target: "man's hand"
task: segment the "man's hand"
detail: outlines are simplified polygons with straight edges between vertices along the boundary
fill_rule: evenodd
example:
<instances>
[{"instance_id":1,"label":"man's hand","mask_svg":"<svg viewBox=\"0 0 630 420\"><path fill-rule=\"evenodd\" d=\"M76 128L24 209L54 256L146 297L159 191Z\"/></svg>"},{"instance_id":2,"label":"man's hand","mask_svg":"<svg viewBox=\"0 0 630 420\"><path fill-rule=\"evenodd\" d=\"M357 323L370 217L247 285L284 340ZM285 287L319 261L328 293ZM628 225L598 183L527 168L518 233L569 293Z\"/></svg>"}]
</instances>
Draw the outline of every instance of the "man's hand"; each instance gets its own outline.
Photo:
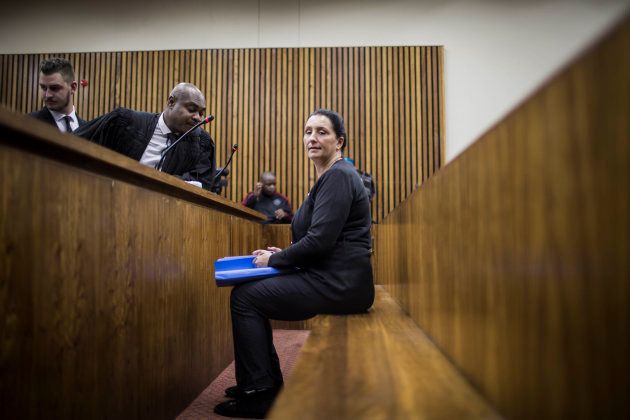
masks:
<instances>
[{"instance_id":1,"label":"man's hand","mask_svg":"<svg viewBox=\"0 0 630 420\"><path fill-rule=\"evenodd\" d=\"M276 220L281 220L286 217L286 212L282 209L278 209L274 212Z\"/></svg>"},{"instance_id":2,"label":"man's hand","mask_svg":"<svg viewBox=\"0 0 630 420\"><path fill-rule=\"evenodd\" d=\"M253 193L255 197L259 197L262 190L263 185L261 182L257 182L254 189Z\"/></svg>"}]
</instances>

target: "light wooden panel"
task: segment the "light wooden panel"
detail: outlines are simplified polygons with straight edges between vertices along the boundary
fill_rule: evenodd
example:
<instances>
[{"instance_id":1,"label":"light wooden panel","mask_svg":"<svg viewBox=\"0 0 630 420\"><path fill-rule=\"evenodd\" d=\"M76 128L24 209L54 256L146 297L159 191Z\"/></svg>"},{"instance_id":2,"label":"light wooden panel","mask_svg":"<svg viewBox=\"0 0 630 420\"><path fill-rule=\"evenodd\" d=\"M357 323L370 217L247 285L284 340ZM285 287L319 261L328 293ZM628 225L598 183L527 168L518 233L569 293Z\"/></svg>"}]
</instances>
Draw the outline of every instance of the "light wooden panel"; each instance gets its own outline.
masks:
<instances>
[{"instance_id":1,"label":"light wooden panel","mask_svg":"<svg viewBox=\"0 0 630 420\"><path fill-rule=\"evenodd\" d=\"M376 286L374 307L367 313L344 315L320 315L313 324L313 328L296 364L270 414L271 419L301 419L305 420L336 419L500 419L494 409L483 399L381 286Z\"/></svg>"},{"instance_id":2,"label":"light wooden panel","mask_svg":"<svg viewBox=\"0 0 630 420\"><path fill-rule=\"evenodd\" d=\"M630 225L630 143L630 21L628 17L620 27L548 83L453 162L440 170L377 228L378 277L433 340L506 418L630 418L629 396L630 312Z\"/></svg>"},{"instance_id":3,"label":"light wooden panel","mask_svg":"<svg viewBox=\"0 0 630 420\"><path fill-rule=\"evenodd\" d=\"M229 309L229 289L214 286L212 264L215 259L240 251L262 246L262 226L255 221L256 214L95 145L61 133L47 125L1 111L0 118L0 418L173 418L196 397L233 358Z\"/></svg>"},{"instance_id":4,"label":"light wooden panel","mask_svg":"<svg viewBox=\"0 0 630 420\"><path fill-rule=\"evenodd\" d=\"M278 174L278 189L289 197L297 209L314 181L314 169L303 152L302 129L307 116L318 107L334 108L345 117L349 139L346 154L355 159L357 167L373 175L378 191L372 206L373 219L379 221L443 164L444 157L443 138L442 47L353 47L345 48L247 49L158 51L57 54L67 58L74 64L77 78L89 80L89 86L79 89L76 100L77 111L82 118L91 119L118 106L160 113L172 86L181 81L192 82L199 86L207 98L207 110L217 118L207 128L217 142L217 164L223 166L233 143L239 144L240 150L233 161L229 187L224 194L233 201L240 201L252 188L263 170L272 170ZM0 103L19 112L29 112L41 108L37 85L38 63L50 55L0 55Z\"/></svg>"}]
</instances>

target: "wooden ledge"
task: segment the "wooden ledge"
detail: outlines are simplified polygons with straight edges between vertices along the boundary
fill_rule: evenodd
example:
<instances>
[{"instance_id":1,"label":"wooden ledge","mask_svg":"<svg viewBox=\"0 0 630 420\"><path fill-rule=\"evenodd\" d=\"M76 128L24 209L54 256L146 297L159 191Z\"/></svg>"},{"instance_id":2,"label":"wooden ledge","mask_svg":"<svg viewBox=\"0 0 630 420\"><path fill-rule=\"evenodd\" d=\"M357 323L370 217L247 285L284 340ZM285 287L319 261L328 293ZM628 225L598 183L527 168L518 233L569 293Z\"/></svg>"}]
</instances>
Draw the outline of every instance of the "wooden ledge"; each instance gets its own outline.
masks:
<instances>
[{"instance_id":1,"label":"wooden ledge","mask_svg":"<svg viewBox=\"0 0 630 420\"><path fill-rule=\"evenodd\" d=\"M501 418L473 388L381 286L377 286L375 305L369 313L349 316L318 316L292 374L270 413L270 419L354 419L435 418L442 419Z\"/></svg>"},{"instance_id":2,"label":"wooden ledge","mask_svg":"<svg viewBox=\"0 0 630 420\"><path fill-rule=\"evenodd\" d=\"M73 135L62 133L51 126L32 117L0 108L0 146L6 146L22 150L86 170L90 172L102 174L108 177L148 189L247 219L260 222L266 221L267 217L263 214L231 201L223 197L187 183L166 173L157 171L123 155Z\"/></svg>"}]
</instances>

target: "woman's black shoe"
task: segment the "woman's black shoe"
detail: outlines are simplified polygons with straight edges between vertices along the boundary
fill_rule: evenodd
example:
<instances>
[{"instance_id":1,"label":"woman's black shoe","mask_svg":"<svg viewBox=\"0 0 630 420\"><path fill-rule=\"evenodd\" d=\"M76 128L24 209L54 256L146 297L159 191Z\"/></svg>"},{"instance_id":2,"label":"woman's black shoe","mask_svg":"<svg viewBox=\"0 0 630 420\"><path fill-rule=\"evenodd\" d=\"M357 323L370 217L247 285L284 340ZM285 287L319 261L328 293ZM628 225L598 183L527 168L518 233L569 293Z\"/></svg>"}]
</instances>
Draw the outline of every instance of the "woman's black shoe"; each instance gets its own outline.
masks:
<instances>
[{"instance_id":1,"label":"woman's black shoe","mask_svg":"<svg viewBox=\"0 0 630 420\"><path fill-rule=\"evenodd\" d=\"M242 392L243 396L236 399L223 402L214 407L214 413L228 417L253 418L264 418L268 412L279 390L276 388L268 388L264 389L256 390Z\"/></svg>"},{"instance_id":2,"label":"woman's black shoe","mask_svg":"<svg viewBox=\"0 0 630 420\"><path fill-rule=\"evenodd\" d=\"M240 398L243 394L237 385L226 388L224 392L226 397L231 398Z\"/></svg>"},{"instance_id":3,"label":"woman's black shoe","mask_svg":"<svg viewBox=\"0 0 630 420\"><path fill-rule=\"evenodd\" d=\"M226 388L224 391L225 396L229 398L240 398L244 396L245 394L237 385ZM280 389L283 385L283 383L278 384L280 385L275 386L276 389Z\"/></svg>"}]
</instances>

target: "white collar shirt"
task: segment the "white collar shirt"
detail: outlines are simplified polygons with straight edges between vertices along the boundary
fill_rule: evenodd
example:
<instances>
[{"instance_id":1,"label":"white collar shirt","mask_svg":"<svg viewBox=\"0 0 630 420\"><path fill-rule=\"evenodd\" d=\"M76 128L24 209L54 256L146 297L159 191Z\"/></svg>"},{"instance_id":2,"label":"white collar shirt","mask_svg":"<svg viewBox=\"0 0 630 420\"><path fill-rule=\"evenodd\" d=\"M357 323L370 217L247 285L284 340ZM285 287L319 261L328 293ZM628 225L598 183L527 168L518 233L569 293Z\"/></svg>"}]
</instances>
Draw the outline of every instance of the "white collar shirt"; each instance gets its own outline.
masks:
<instances>
[{"instance_id":1,"label":"white collar shirt","mask_svg":"<svg viewBox=\"0 0 630 420\"><path fill-rule=\"evenodd\" d=\"M165 123L162 112L160 116L152 137L139 162L148 166L155 167L159 162L161 157L161 153L168 145L168 135L171 131Z\"/></svg>"},{"instance_id":2,"label":"white collar shirt","mask_svg":"<svg viewBox=\"0 0 630 420\"><path fill-rule=\"evenodd\" d=\"M49 111L53 117L55 121L57 126L61 132L67 132L65 120L66 114L55 111L49 109ZM70 117L70 126L73 132L79 127L79 125L74 106L73 107L73 111L69 114L66 115Z\"/></svg>"}]
</instances>

